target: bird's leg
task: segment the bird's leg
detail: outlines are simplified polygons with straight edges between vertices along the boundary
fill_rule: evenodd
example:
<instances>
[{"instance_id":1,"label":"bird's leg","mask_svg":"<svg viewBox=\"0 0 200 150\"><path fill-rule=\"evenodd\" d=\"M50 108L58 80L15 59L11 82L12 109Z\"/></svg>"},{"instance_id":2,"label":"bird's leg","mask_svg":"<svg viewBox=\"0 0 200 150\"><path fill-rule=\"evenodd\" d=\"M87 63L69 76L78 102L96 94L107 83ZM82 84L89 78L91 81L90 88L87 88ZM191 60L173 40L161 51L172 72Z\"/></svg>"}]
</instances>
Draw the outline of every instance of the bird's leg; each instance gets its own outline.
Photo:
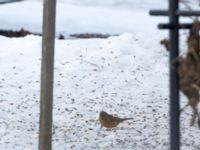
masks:
<instances>
[{"instance_id":1,"label":"bird's leg","mask_svg":"<svg viewBox=\"0 0 200 150\"><path fill-rule=\"evenodd\" d=\"M113 131L115 129L113 128L106 128L106 131Z\"/></svg>"}]
</instances>

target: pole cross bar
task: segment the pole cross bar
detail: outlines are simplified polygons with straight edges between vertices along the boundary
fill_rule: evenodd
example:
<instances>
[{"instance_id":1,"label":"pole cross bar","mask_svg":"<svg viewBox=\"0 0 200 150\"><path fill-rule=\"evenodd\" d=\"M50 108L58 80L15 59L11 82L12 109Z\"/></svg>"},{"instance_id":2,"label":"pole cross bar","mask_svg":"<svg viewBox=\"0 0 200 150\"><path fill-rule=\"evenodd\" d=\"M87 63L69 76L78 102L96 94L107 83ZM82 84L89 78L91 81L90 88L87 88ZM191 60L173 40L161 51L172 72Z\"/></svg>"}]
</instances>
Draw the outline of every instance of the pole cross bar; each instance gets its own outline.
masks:
<instances>
[{"instance_id":1,"label":"pole cross bar","mask_svg":"<svg viewBox=\"0 0 200 150\"><path fill-rule=\"evenodd\" d=\"M192 29L190 28L194 25L190 23L184 23L176 25L171 24L167 23L162 23L158 25L158 28L161 29L176 29L174 28L183 29Z\"/></svg>"},{"instance_id":2,"label":"pole cross bar","mask_svg":"<svg viewBox=\"0 0 200 150\"><path fill-rule=\"evenodd\" d=\"M198 10L194 11L180 10L176 10L175 13L175 15L180 16L186 17L189 16L200 16L200 11L196 11ZM169 11L165 10L152 10L148 13L150 13L150 15L155 16L169 16Z\"/></svg>"}]
</instances>

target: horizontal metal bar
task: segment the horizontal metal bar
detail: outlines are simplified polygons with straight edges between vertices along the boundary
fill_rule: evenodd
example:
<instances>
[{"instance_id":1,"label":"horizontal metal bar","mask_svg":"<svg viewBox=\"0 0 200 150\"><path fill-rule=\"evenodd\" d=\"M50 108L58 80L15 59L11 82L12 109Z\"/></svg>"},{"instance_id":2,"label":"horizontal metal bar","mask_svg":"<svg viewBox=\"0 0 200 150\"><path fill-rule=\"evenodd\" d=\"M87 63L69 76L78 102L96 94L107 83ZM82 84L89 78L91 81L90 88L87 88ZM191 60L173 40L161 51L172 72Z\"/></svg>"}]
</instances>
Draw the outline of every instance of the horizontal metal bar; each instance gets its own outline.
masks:
<instances>
[{"instance_id":1,"label":"horizontal metal bar","mask_svg":"<svg viewBox=\"0 0 200 150\"><path fill-rule=\"evenodd\" d=\"M2 4L6 4L10 3L24 1L22 0L0 0L0 6Z\"/></svg>"},{"instance_id":2,"label":"horizontal metal bar","mask_svg":"<svg viewBox=\"0 0 200 150\"><path fill-rule=\"evenodd\" d=\"M200 16L200 11L196 11L192 10L194 11L182 10L177 10L175 14L179 16L184 16L182 17L186 16L184 17L189 16ZM169 11L165 10L150 10L149 13L150 15L155 16L168 16L169 15Z\"/></svg>"},{"instance_id":3,"label":"horizontal metal bar","mask_svg":"<svg viewBox=\"0 0 200 150\"><path fill-rule=\"evenodd\" d=\"M176 15L181 16L200 16L200 11L196 11L192 10L194 11L181 10L177 10L176 13Z\"/></svg>"},{"instance_id":4,"label":"horizontal metal bar","mask_svg":"<svg viewBox=\"0 0 200 150\"><path fill-rule=\"evenodd\" d=\"M150 15L155 16L168 16L169 14L169 12L165 10L150 10L149 13Z\"/></svg>"},{"instance_id":5,"label":"horizontal metal bar","mask_svg":"<svg viewBox=\"0 0 200 150\"><path fill-rule=\"evenodd\" d=\"M171 24L166 24L162 23L164 24L159 24L158 27L160 29L173 29L177 26L175 26ZM178 27L180 29L191 29L191 28L193 24L189 23L182 23L184 24L179 24Z\"/></svg>"}]
</instances>

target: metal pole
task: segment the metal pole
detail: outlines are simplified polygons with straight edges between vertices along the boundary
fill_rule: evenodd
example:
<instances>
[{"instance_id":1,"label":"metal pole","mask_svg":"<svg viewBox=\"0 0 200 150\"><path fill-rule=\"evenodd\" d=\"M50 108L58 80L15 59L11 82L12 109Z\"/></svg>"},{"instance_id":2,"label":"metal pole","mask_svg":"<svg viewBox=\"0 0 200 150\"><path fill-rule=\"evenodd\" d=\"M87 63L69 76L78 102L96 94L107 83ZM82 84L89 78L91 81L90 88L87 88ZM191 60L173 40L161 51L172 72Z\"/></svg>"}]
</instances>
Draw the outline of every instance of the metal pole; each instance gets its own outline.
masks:
<instances>
[{"instance_id":1,"label":"metal pole","mask_svg":"<svg viewBox=\"0 0 200 150\"><path fill-rule=\"evenodd\" d=\"M53 82L54 62L54 49L55 29L55 24L56 4L56 0L44 0L43 17L43 27L42 48L42 59L41 76L40 107L40 124L39 131L40 129L39 138L39 150L51 150L52 148L52 122L53 96Z\"/></svg>"},{"instance_id":2,"label":"metal pole","mask_svg":"<svg viewBox=\"0 0 200 150\"><path fill-rule=\"evenodd\" d=\"M179 129L180 125L179 118L179 77L177 71L177 66L176 64L173 68L171 65L171 62L178 56L179 52L179 28L178 30L179 18L177 14L176 16L176 12L178 9L178 0L169 0L169 23L176 27L171 29L170 30L170 149L173 150L179 150L180 148Z\"/></svg>"}]
</instances>

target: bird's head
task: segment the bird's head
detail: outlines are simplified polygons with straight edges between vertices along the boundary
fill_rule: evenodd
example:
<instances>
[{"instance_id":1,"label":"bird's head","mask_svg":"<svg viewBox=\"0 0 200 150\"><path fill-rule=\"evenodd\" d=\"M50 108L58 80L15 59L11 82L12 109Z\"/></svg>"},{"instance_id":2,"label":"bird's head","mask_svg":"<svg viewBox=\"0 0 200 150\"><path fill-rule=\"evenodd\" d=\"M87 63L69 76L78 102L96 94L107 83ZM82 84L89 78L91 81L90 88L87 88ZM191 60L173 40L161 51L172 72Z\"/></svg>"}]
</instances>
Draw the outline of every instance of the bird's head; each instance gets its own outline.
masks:
<instances>
[{"instance_id":1,"label":"bird's head","mask_svg":"<svg viewBox=\"0 0 200 150\"><path fill-rule=\"evenodd\" d=\"M108 115L105 111L101 111L100 113L100 117L103 117Z\"/></svg>"}]
</instances>

